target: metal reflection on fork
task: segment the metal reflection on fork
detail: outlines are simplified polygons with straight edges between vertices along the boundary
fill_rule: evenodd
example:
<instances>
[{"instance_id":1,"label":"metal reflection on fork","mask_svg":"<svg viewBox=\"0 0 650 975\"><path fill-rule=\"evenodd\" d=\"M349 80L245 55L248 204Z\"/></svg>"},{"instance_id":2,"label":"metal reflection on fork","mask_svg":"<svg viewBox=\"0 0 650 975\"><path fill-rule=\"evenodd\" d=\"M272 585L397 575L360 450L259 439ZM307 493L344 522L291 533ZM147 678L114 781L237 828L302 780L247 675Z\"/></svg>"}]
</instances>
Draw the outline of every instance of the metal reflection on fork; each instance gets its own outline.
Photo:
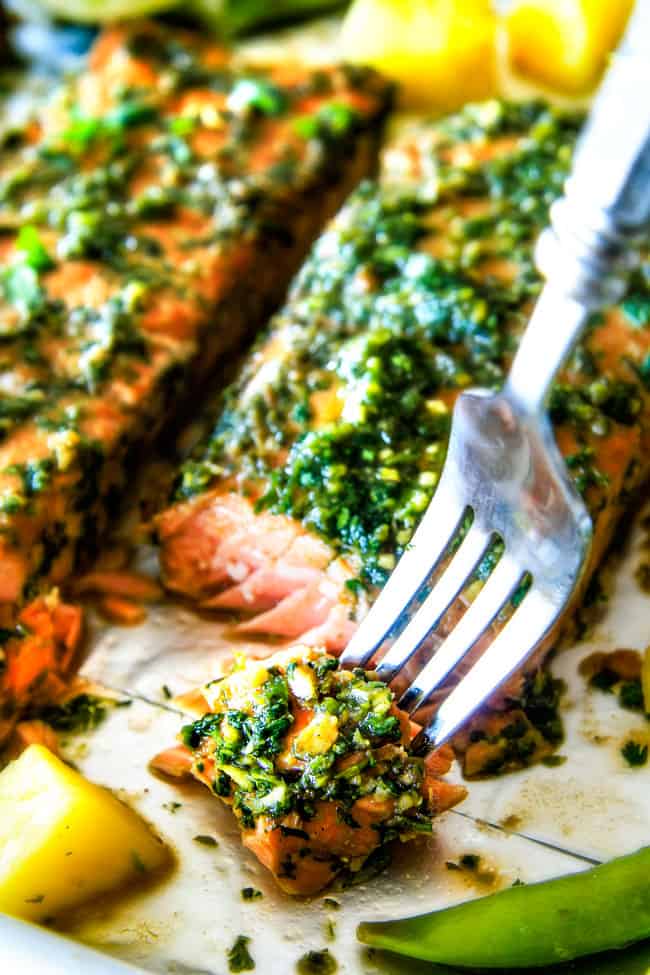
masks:
<instances>
[{"instance_id":1,"label":"metal reflection on fork","mask_svg":"<svg viewBox=\"0 0 650 975\"><path fill-rule=\"evenodd\" d=\"M412 714L443 689L448 678L477 645L490 644L441 705L414 745L423 751L447 741L550 635L580 585L592 543L592 521L572 482L556 444L545 405L556 372L568 356L593 311L622 298L625 275L636 258L634 241L650 228L650 62L650 0L639 0L627 33L598 94L578 145L564 197L551 208L551 226L540 235L535 262L546 281L501 392L473 390L459 396L454 411L447 457L437 490L408 548L341 658L344 666L364 666L388 644L388 649L374 668L387 683L395 679L434 634L498 539L503 551L477 595L400 697L399 705Z\"/></svg>"}]
</instances>

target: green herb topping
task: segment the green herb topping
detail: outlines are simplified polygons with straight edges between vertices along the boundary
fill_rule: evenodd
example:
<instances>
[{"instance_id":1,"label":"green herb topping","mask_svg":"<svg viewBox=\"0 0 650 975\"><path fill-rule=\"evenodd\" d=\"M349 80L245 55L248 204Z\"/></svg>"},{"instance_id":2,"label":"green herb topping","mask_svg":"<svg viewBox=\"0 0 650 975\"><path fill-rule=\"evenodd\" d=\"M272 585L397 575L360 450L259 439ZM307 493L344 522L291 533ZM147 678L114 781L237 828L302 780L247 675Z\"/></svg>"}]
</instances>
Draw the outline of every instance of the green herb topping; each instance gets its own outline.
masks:
<instances>
[{"instance_id":1,"label":"green herb topping","mask_svg":"<svg viewBox=\"0 0 650 975\"><path fill-rule=\"evenodd\" d=\"M195 763L209 759L213 772L210 784L214 792L230 801L244 828L253 828L260 815L279 821L294 811L304 820L311 819L320 800L334 801L352 823L354 802L367 796L392 799L392 811L376 829L385 840L406 833L431 832L431 820L423 795L423 762L407 752L391 689L360 670L349 672L338 669L335 658L316 652L287 651L279 665L254 668L246 664L231 676L206 688L214 710L182 730L183 741L195 752ZM296 735L293 731L297 708L303 713L308 708L309 720Z\"/></svg>"},{"instance_id":2,"label":"green herb topping","mask_svg":"<svg viewBox=\"0 0 650 975\"><path fill-rule=\"evenodd\" d=\"M310 950L298 962L296 968L299 975L331 975L338 970L338 964L333 956L327 948L319 951Z\"/></svg>"},{"instance_id":3,"label":"green herb topping","mask_svg":"<svg viewBox=\"0 0 650 975\"><path fill-rule=\"evenodd\" d=\"M240 934L233 945L228 952L228 961L229 971L233 973L237 973L245 971L252 971L255 967L255 963L248 949L251 938Z\"/></svg>"},{"instance_id":4,"label":"green herb topping","mask_svg":"<svg viewBox=\"0 0 650 975\"><path fill-rule=\"evenodd\" d=\"M629 766L634 767L644 766L647 762L648 756L648 745L637 742L633 740L629 740L621 747L621 754Z\"/></svg>"},{"instance_id":5,"label":"green herb topping","mask_svg":"<svg viewBox=\"0 0 650 975\"><path fill-rule=\"evenodd\" d=\"M492 103L468 107L432 130L433 151L422 150L419 175L407 181L390 152L382 185L364 183L316 245L296 281L287 307L272 321L268 350L263 340L226 396L223 411L208 441L184 467L175 494L186 499L206 489L217 476L237 476L256 500L257 509L291 515L351 558L363 583L381 586L403 552L435 490L445 456L453 398L470 385L499 388L541 283L533 262L533 244L564 184L582 116L558 112L541 103ZM604 319L595 315L590 331L552 393L551 412L556 425L565 427L577 445L566 460L577 487L592 501L595 517L609 478L597 463L596 445L615 424L634 424L643 405L643 386L637 367L624 366L624 378L604 371L589 344ZM354 125L354 112L343 104L331 104L294 124L304 139ZM625 316L631 332L647 325L648 275L634 276ZM502 147L493 154L484 151L487 138Z\"/></svg>"}]
</instances>

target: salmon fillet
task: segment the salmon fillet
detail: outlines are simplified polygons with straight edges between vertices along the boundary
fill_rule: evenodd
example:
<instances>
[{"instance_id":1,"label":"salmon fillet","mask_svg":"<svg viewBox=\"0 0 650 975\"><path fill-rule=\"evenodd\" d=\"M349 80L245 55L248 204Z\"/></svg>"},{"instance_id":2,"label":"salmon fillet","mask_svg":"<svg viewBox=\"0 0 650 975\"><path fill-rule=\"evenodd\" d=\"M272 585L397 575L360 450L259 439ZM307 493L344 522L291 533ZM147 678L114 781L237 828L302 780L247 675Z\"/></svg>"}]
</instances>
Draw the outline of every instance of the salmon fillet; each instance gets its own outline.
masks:
<instances>
[{"instance_id":1,"label":"salmon fillet","mask_svg":"<svg viewBox=\"0 0 650 975\"><path fill-rule=\"evenodd\" d=\"M98 39L80 76L56 91L25 125L4 134L0 161L0 605L17 605L68 577L78 556L89 558L124 493L143 446L194 396L222 353L263 320L281 300L291 276L323 222L373 164L377 134L389 100L388 88L373 72L337 67L312 71L288 62L266 70L247 68L218 46L196 35L145 23L107 29Z\"/></svg>"},{"instance_id":2,"label":"salmon fillet","mask_svg":"<svg viewBox=\"0 0 650 975\"><path fill-rule=\"evenodd\" d=\"M165 585L204 608L240 612L239 631L313 642L339 652L402 552L434 492L443 463L454 398L469 385L500 387L541 283L532 262L533 244L565 179L582 117L558 112L540 102L519 104L492 102L470 107L387 148L380 184L367 183L356 192L315 245L294 284L286 307L275 317L230 390L210 438L179 473L174 504L157 519ZM647 477L650 421L650 276L643 269L632 277L622 305L594 316L584 338L557 381L550 402L556 436L575 484L586 500L596 528L590 571L599 563L634 489Z\"/></svg>"},{"instance_id":3,"label":"salmon fillet","mask_svg":"<svg viewBox=\"0 0 650 975\"><path fill-rule=\"evenodd\" d=\"M392 691L366 671L340 671L335 658L314 647L295 646L260 662L241 660L230 675L203 688L204 714L181 732L182 744L154 758L153 768L178 778L190 772L232 808L241 826L243 843L275 877L280 886L290 894L314 895L343 871L354 875L392 839L407 840L432 830L432 819L465 797L465 789L440 779L449 768L454 754L446 747L422 760L410 752L412 732L408 716L396 707Z\"/></svg>"}]
</instances>

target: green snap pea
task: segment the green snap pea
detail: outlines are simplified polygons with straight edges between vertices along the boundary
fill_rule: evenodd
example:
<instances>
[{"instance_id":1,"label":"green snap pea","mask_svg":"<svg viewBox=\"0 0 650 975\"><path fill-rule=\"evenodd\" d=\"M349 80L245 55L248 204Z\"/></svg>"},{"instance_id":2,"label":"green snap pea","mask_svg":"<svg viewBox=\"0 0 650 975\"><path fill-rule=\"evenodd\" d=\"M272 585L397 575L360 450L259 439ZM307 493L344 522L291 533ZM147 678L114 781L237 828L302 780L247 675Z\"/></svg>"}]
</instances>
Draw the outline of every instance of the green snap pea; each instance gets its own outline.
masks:
<instances>
[{"instance_id":1,"label":"green snap pea","mask_svg":"<svg viewBox=\"0 0 650 975\"><path fill-rule=\"evenodd\" d=\"M644 941L621 950L608 951L595 955L584 956L571 961L544 967L544 975L650 975L650 941ZM409 963L408 975L488 975L525 975L530 975L530 968L488 969L469 969L414 961ZM397 975L398 969L392 967L389 962L385 967L386 975ZM399 973L404 971L403 962L399 961ZM392 956L385 955L386 960Z\"/></svg>"},{"instance_id":2,"label":"green snap pea","mask_svg":"<svg viewBox=\"0 0 650 975\"><path fill-rule=\"evenodd\" d=\"M483 898L440 911L396 921L362 923L357 930L358 938L366 944L438 964L485 969L541 967L624 946L650 937L650 846L583 872L536 884L516 886Z\"/></svg>"}]
</instances>

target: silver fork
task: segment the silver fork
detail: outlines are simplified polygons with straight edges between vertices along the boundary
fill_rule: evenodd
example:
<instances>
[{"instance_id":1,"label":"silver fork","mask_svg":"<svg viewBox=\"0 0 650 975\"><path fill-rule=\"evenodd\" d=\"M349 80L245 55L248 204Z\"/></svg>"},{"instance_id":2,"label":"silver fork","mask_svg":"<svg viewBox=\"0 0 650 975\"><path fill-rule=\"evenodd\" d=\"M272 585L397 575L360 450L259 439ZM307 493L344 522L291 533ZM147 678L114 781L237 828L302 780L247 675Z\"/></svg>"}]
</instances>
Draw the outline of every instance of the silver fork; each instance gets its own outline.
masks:
<instances>
[{"instance_id":1,"label":"silver fork","mask_svg":"<svg viewBox=\"0 0 650 975\"><path fill-rule=\"evenodd\" d=\"M624 292L623 274L632 265L635 237L650 228L650 0L640 0L632 22L597 97L580 140L564 197L551 208L551 225L539 238L535 262L546 280L501 393L475 389L459 396L454 411L447 457L437 490L409 547L340 659L345 666L363 666L388 643L389 649L374 668L385 682L391 682L436 630L498 538L504 550L478 594L400 698L399 705L412 714L436 694L478 641L492 642L440 706L414 744L422 752L449 739L494 691L508 679L549 635L579 586L592 542L592 522L585 505L572 484L554 438L546 407L552 382L594 310L617 302ZM494 624L509 616L497 634ZM433 584L430 579L444 565Z\"/></svg>"}]
</instances>

